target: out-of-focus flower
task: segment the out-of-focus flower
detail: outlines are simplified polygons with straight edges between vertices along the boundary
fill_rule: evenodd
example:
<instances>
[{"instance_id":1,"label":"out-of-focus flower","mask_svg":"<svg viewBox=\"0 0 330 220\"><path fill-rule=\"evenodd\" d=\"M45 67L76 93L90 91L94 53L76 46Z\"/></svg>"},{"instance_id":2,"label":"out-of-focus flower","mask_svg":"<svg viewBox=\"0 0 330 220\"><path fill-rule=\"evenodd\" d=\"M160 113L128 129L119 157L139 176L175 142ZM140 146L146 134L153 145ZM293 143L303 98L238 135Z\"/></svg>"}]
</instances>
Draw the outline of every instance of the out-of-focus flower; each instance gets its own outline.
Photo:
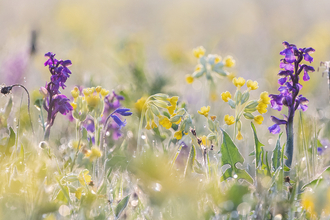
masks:
<instances>
[{"instance_id":1,"label":"out-of-focus flower","mask_svg":"<svg viewBox=\"0 0 330 220\"><path fill-rule=\"evenodd\" d=\"M196 48L193 50L193 53L196 58L200 58L200 57L204 56L205 52L205 48L202 46L200 46Z\"/></svg>"},{"instance_id":2,"label":"out-of-focus flower","mask_svg":"<svg viewBox=\"0 0 330 220\"><path fill-rule=\"evenodd\" d=\"M241 131L238 131L238 133L236 137L237 140L242 140L243 138L242 133L241 135Z\"/></svg>"},{"instance_id":3,"label":"out-of-focus flower","mask_svg":"<svg viewBox=\"0 0 330 220\"><path fill-rule=\"evenodd\" d=\"M221 97L223 101L228 102L231 98L232 97L230 92L228 91L221 93Z\"/></svg>"},{"instance_id":4,"label":"out-of-focus flower","mask_svg":"<svg viewBox=\"0 0 330 220\"><path fill-rule=\"evenodd\" d=\"M180 140L182 137L182 131L178 131L174 133L174 137L178 140Z\"/></svg>"},{"instance_id":5,"label":"out-of-focus flower","mask_svg":"<svg viewBox=\"0 0 330 220\"><path fill-rule=\"evenodd\" d=\"M188 84L192 84L194 80L193 76L190 75L186 75L186 81Z\"/></svg>"},{"instance_id":6,"label":"out-of-focus flower","mask_svg":"<svg viewBox=\"0 0 330 220\"><path fill-rule=\"evenodd\" d=\"M233 67L235 65L235 61L232 56L228 56L224 58L224 62L226 67Z\"/></svg>"},{"instance_id":7,"label":"out-of-focus flower","mask_svg":"<svg viewBox=\"0 0 330 220\"><path fill-rule=\"evenodd\" d=\"M87 159L88 157L90 161L94 161L96 159L100 158L102 156L102 152L101 151L98 147L94 146L90 149L92 150L87 150L86 154L85 152L85 156Z\"/></svg>"},{"instance_id":8,"label":"out-of-focus flower","mask_svg":"<svg viewBox=\"0 0 330 220\"><path fill-rule=\"evenodd\" d=\"M168 118L164 116L162 116L159 121L159 124L166 128L166 129L170 129L172 126L172 124Z\"/></svg>"},{"instance_id":9,"label":"out-of-focus flower","mask_svg":"<svg viewBox=\"0 0 330 220\"><path fill-rule=\"evenodd\" d=\"M86 169L84 170L83 170L79 173L77 178L78 178L79 181L82 186L85 186L85 181L87 185L88 184L91 182L91 177L88 173L90 172Z\"/></svg>"},{"instance_id":10,"label":"out-of-focus flower","mask_svg":"<svg viewBox=\"0 0 330 220\"><path fill-rule=\"evenodd\" d=\"M135 107L137 110L139 114L141 114L143 107L147 99L146 97L141 97L140 100L139 98L135 104Z\"/></svg>"},{"instance_id":11,"label":"out-of-focus flower","mask_svg":"<svg viewBox=\"0 0 330 220\"><path fill-rule=\"evenodd\" d=\"M263 116L259 115L254 117L254 121L258 124L261 125L264 119Z\"/></svg>"}]
</instances>

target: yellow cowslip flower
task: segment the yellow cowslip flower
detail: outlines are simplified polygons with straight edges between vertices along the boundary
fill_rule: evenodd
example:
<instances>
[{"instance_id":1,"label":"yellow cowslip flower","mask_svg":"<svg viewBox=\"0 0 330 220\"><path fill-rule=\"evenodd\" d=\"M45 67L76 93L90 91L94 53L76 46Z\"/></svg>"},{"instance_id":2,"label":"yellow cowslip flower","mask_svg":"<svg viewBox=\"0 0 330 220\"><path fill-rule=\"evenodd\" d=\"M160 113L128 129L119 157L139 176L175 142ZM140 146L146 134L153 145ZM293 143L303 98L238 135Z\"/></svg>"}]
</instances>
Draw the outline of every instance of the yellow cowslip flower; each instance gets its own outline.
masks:
<instances>
[{"instance_id":1,"label":"yellow cowslip flower","mask_svg":"<svg viewBox=\"0 0 330 220\"><path fill-rule=\"evenodd\" d=\"M206 148L206 146L210 146L211 143L210 142L204 134L201 139L202 139L202 143L204 147L205 146Z\"/></svg>"},{"instance_id":2,"label":"yellow cowslip flower","mask_svg":"<svg viewBox=\"0 0 330 220\"><path fill-rule=\"evenodd\" d=\"M91 181L91 176L87 174L90 172L86 169L82 171L78 174L78 176L77 177L81 185L85 186L85 181L88 185Z\"/></svg>"},{"instance_id":3,"label":"yellow cowslip flower","mask_svg":"<svg viewBox=\"0 0 330 220\"><path fill-rule=\"evenodd\" d=\"M235 74L233 73L229 73L227 76L230 81L231 81L235 78Z\"/></svg>"},{"instance_id":4,"label":"yellow cowslip flower","mask_svg":"<svg viewBox=\"0 0 330 220\"><path fill-rule=\"evenodd\" d=\"M172 106L176 106L179 98L178 96L174 96L170 98L167 98L167 102L168 100Z\"/></svg>"},{"instance_id":5,"label":"yellow cowslip flower","mask_svg":"<svg viewBox=\"0 0 330 220\"><path fill-rule=\"evenodd\" d=\"M262 92L260 95L260 99L258 100L259 104L261 102L267 105L268 104L270 104L270 97L268 96L268 92Z\"/></svg>"},{"instance_id":6,"label":"yellow cowslip flower","mask_svg":"<svg viewBox=\"0 0 330 220\"><path fill-rule=\"evenodd\" d=\"M225 114L224 121L225 121L227 125L231 125L235 123L235 119L234 116L230 116L227 114L226 116Z\"/></svg>"},{"instance_id":7,"label":"yellow cowslip flower","mask_svg":"<svg viewBox=\"0 0 330 220\"><path fill-rule=\"evenodd\" d=\"M76 86L71 92L72 97L75 99L79 96L79 90Z\"/></svg>"},{"instance_id":8,"label":"yellow cowslip flower","mask_svg":"<svg viewBox=\"0 0 330 220\"><path fill-rule=\"evenodd\" d=\"M237 78L235 76L232 81L235 86L239 89L245 84L245 79L241 77Z\"/></svg>"},{"instance_id":9,"label":"yellow cowslip flower","mask_svg":"<svg viewBox=\"0 0 330 220\"><path fill-rule=\"evenodd\" d=\"M211 120L214 121L215 121L216 117L217 116L210 116Z\"/></svg>"},{"instance_id":10,"label":"yellow cowslip flower","mask_svg":"<svg viewBox=\"0 0 330 220\"><path fill-rule=\"evenodd\" d=\"M103 98L109 94L109 90L103 89L102 88L101 92L100 92Z\"/></svg>"},{"instance_id":11,"label":"yellow cowslip flower","mask_svg":"<svg viewBox=\"0 0 330 220\"><path fill-rule=\"evenodd\" d=\"M173 114L176 108L176 105L170 105L172 106L168 106L167 108L171 116Z\"/></svg>"},{"instance_id":12,"label":"yellow cowslip flower","mask_svg":"<svg viewBox=\"0 0 330 220\"><path fill-rule=\"evenodd\" d=\"M91 94L87 96L85 96L85 100L86 100L88 106L92 108L94 108L99 104L101 100L99 95L97 94Z\"/></svg>"},{"instance_id":13,"label":"yellow cowslip flower","mask_svg":"<svg viewBox=\"0 0 330 220\"><path fill-rule=\"evenodd\" d=\"M197 112L200 114L206 116L204 117L208 117L208 113L210 110L210 106L205 107L206 106L201 107L201 110Z\"/></svg>"},{"instance_id":14,"label":"yellow cowslip flower","mask_svg":"<svg viewBox=\"0 0 330 220\"><path fill-rule=\"evenodd\" d=\"M180 123L182 119L181 117L176 121L171 121L175 124L180 124ZM172 118L178 114L174 113L171 115L171 119Z\"/></svg>"},{"instance_id":15,"label":"yellow cowslip flower","mask_svg":"<svg viewBox=\"0 0 330 220\"><path fill-rule=\"evenodd\" d=\"M267 105L262 102L260 102L256 108L260 114L263 114L267 112Z\"/></svg>"},{"instance_id":16,"label":"yellow cowslip flower","mask_svg":"<svg viewBox=\"0 0 330 220\"><path fill-rule=\"evenodd\" d=\"M144 105L147 99L146 97L140 97L142 98L138 99L134 106L135 106L135 107L139 113L141 113Z\"/></svg>"},{"instance_id":17,"label":"yellow cowslip flower","mask_svg":"<svg viewBox=\"0 0 330 220\"><path fill-rule=\"evenodd\" d=\"M200 46L198 47L194 49L193 48L193 53L196 58L198 58L202 57L205 53L205 48L202 46Z\"/></svg>"},{"instance_id":18,"label":"yellow cowslip flower","mask_svg":"<svg viewBox=\"0 0 330 220\"><path fill-rule=\"evenodd\" d=\"M220 62L222 58L218 55L216 55L215 58L214 63L216 64Z\"/></svg>"},{"instance_id":19,"label":"yellow cowslip flower","mask_svg":"<svg viewBox=\"0 0 330 220\"><path fill-rule=\"evenodd\" d=\"M90 88L87 88L83 89L83 93L86 97L87 96L91 95L94 91L94 87Z\"/></svg>"},{"instance_id":20,"label":"yellow cowslip flower","mask_svg":"<svg viewBox=\"0 0 330 220\"><path fill-rule=\"evenodd\" d=\"M235 61L232 56L228 56L224 58L224 63L226 67L233 67L235 65Z\"/></svg>"},{"instance_id":21,"label":"yellow cowslip flower","mask_svg":"<svg viewBox=\"0 0 330 220\"><path fill-rule=\"evenodd\" d=\"M304 192L301 202L302 207L309 213L312 215L316 215L315 208L315 199L312 193L310 192L306 192L305 194Z\"/></svg>"},{"instance_id":22,"label":"yellow cowslip flower","mask_svg":"<svg viewBox=\"0 0 330 220\"><path fill-rule=\"evenodd\" d=\"M178 131L174 133L174 137L178 140L180 140L182 137L182 131Z\"/></svg>"},{"instance_id":23,"label":"yellow cowslip flower","mask_svg":"<svg viewBox=\"0 0 330 220\"><path fill-rule=\"evenodd\" d=\"M75 140L73 141L72 142L72 147L75 149L77 149L79 141ZM80 150L81 148L82 147L85 145L83 141L80 141L79 148Z\"/></svg>"},{"instance_id":24,"label":"yellow cowslip flower","mask_svg":"<svg viewBox=\"0 0 330 220\"><path fill-rule=\"evenodd\" d=\"M166 128L166 129L170 129L172 126L172 124L168 118L164 116L163 115L159 121L159 124Z\"/></svg>"},{"instance_id":25,"label":"yellow cowslip flower","mask_svg":"<svg viewBox=\"0 0 330 220\"><path fill-rule=\"evenodd\" d=\"M231 98L231 93L228 91L221 93L221 97L223 101L228 102Z\"/></svg>"},{"instance_id":26,"label":"yellow cowslip flower","mask_svg":"<svg viewBox=\"0 0 330 220\"><path fill-rule=\"evenodd\" d=\"M149 121L147 121L147 124L145 128L149 130L151 129L151 127Z\"/></svg>"},{"instance_id":27,"label":"yellow cowslip flower","mask_svg":"<svg viewBox=\"0 0 330 220\"><path fill-rule=\"evenodd\" d=\"M186 75L186 81L188 84L192 84L194 80L194 77L190 75Z\"/></svg>"},{"instance_id":28,"label":"yellow cowslip flower","mask_svg":"<svg viewBox=\"0 0 330 220\"><path fill-rule=\"evenodd\" d=\"M82 195L83 189L83 187L78 187L75 193L76 198L79 200L80 200Z\"/></svg>"},{"instance_id":29,"label":"yellow cowslip flower","mask_svg":"<svg viewBox=\"0 0 330 220\"><path fill-rule=\"evenodd\" d=\"M153 119L152 121L151 128L157 128L157 125Z\"/></svg>"},{"instance_id":30,"label":"yellow cowslip flower","mask_svg":"<svg viewBox=\"0 0 330 220\"><path fill-rule=\"evenodd\" d=\"M263 116L259 115L254 117L254 121L258 124L261 125L264 119Z\"/></svg>"},{"instance_id":31,"label":"yellow cowslip flower","mask_svg":"<svg viewBox=\"0 0 330 220\"><path fill-rule=\"evenodd\" d=\"M87 154L86 152L85 157L88 157L90 161L94 161L96 159L101 157L102 156L102 152L101 151L98 147L94 146L90 149L92 150L87 151Z\"/></svg>"},{"instance_id":32,"label":"yellow cowslip flower","mask_svg":"<svg viewBox=\"0 0 330 220\"><path fill-rule=\"evenodd\" d=\"M97 86L95 89L96 92L99 93L101 92L102 88L101 86Z\"/></svg>"},{"instance_id":33,"label":"yellow cowslip flower","mask_svg":"<svg viewBox=\"0 0 330 220\"><path fill-rule=\"evenodd\" d=\"M243 138L243 137L240 131L238 131L238 133L236 137L237 140L242 140Z\"/></svg>"},{"instance_id":34,"label":"yellow cowslip flower","mask_svg":"<svg viewBox=\"0 0 330 220\"><path fill-rule=\"evenodd\" d=\"M77 107L77 104L75 103L70 103L73 108L74 111Z\"/></svg>"},{"instance_id":35,"label":"yellow cowslip flower","mask_svg":"<svg viewBox=\"0 0 330 220\"><path fill-rule=\"evenodd\" d=\"M256 90L258 87L258 82L257 81L247 80L247 87L251 90Z\"/></svg>"}]
</instances>

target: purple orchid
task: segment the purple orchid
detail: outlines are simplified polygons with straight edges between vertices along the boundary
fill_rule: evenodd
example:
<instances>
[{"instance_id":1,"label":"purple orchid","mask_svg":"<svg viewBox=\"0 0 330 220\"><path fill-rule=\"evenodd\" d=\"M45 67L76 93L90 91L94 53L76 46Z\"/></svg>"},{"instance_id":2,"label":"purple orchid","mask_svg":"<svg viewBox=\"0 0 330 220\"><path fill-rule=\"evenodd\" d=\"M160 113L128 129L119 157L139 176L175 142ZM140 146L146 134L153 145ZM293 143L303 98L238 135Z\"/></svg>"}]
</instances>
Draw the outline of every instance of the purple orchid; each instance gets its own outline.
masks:
<instances>
[{"instance_id":1,"label":"purple orchid","mask_svg":"<svg viewBox=\"0 0 330 220\"><path fill-rule=\"evenodd\" d=\"M281 69L278 74L281 78L277 81L280 85L278 91L281 93L277 95L275 94L268 95L271 99L271 107L276 110L281 111L284 105L288 108L288 116L283 120L273 116L271 118L275 124L268 128L271 133L276 134L280 132L280 125L286 125L287 141L286 151L288 156L287 165L291 166L292 159L293 145L293 120L296 109L301 109L302 111L306 111L308 107L308 99L299 94L299 92L302 88L302 86L299 82L299 76L303 71L303 80L307 82L310 78L308 73L316 71L313 67L305 64L300 64L304 60L311 63L314 59L309 55L315 51L312 47L306 48L298 48L294 45L287 42L283 42L285 49L280 52L280 55L286 56L280 60L280 67Z\"/></svg>"},{"instance_id":2,"label":"purple orchid","mask_svg":"<svg viewBox=\"0 0 330 220\"><path fill-rule=\"evenodd\" d=\"M51 82L47 83L45 87L41 87L40 91L44 94L45 100L43 105L44 109L48 112L47 119L47 125L44 138L47 140L49 139L50 129L54 122L56 116L58 112L64 115L68 114L73 109L68 98L59 91L60 87L63 89L66 87L65 84L71 73L71 71L67 68L73 63L69 60L59 60L55 59L55 54L49 52L44 55L49 59L43 64L48 67L51 74Z\"/></svg>"}]
</instances>

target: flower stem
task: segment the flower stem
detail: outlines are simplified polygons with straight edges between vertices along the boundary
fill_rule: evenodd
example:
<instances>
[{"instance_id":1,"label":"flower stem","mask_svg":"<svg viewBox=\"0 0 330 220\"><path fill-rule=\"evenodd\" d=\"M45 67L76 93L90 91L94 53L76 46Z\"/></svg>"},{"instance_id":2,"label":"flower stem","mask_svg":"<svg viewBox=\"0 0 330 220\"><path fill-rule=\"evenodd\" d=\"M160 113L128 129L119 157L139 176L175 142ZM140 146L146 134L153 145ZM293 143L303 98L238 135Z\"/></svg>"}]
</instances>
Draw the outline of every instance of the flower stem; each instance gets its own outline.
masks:
<instances>
[{"instance_id":1,"label":"flower stem","mask_svg":"<svg viewBox=\"0 0 330 220\"><path fill-rule=\"evenodd\" d=\"M285 153L288 159L285 161L285 165L291 168L292 161L293 155L294 138L293 121L294 115L294 111L293 109L293 114L290 114L289 115L288 121L286 127L287 140L286 142ZM289 107L289 111L291 110ZM290 112L292 113L292 111Z\"/></svg>"}]
</instances>

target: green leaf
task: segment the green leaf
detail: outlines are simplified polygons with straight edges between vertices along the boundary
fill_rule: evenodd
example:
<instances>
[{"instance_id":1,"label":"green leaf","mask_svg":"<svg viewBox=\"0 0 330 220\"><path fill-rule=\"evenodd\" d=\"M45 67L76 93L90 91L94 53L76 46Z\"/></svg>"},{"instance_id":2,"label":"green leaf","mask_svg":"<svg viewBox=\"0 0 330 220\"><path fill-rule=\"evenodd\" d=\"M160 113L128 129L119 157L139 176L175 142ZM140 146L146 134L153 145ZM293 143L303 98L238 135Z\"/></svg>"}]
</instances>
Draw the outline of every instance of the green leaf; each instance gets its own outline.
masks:
<instances>
[{"instance_id":1,"label":"green leaf","mask_svg":"<svg viewBox=\"0 0 330 220\"><path fill-rule=\"evenodd\" d=\"M12 109L12 104L13 106L12 102L12 98L10 98L7 104L5 109L4 116L7 120L8 118L10 113Z\"/></svg>"},{"instance_id":2,"label":"green leaf","mask_svg":"<svg viewBox=\"0 0 330 220\"><path fill-rule=\"evenodd\" d=\"M214 132L216 131L216 127L214 123L211 119L208 118L208 126L211 131Z\"/></svg>"},{"instance_id":3,"label":"green leaf","mask_svg":"<svg viewBox=\"0 0 330 220\"><path fill-rule=\"evenodd\" d=\"M229 106L233 109L237 108L236 107L236 104L235 103L231 98L228 102Z\"/></svg>"},{"instance_id":4,"label":"green leaf","mask_svg":"<svg viewBox=\"0 0 330 220\"><path fill-rule=\"evenodd\" d=\"M272 159L272 167L275 172L281 165L280 163L281 157L281 150L280 139L283 133L280 133L276 143L275 149L273 150Z\"/></svg>"},{"instance_id":5,"label":"green leaf","mask_svg":"<svg viewBox=\"0 0 330 220\"><path fill-rule=\"evenodd\" d=\"M254 116L250 113L243 113L243 115L246 119L250 119L250 120L254 119Z\"/></svg>"},{"instance_id":6,"label":"green leaf","mask_svg":"<svg viewBox=\"0 0 330 220\"><path fill-rule=\"evenodd\" d=\"M249 92L244 92L242 96L241 104L244 104L249 98Z\"/></svg>"},{"instance_id":7,"label":"green leaf","mask_svg":"<svg viewBox=\"0 0 330 220\"><path fill-rule=\"evenodd\" d=\"M127 206L129 201L130 195L127 195L126 197L119 202L115 209L115 215L116 219L118 219L123 211L124 211Z\"/></svg>"},{"instance_id":8,"label":"green leaf","mask_svg":"<svg viewBox=\"0 0 330 220\"><path fill-rule=\"evenodd\" d=\"M230 168L229 168L224 172L222 178L221 176L221 181L225 180L231 177L233 178L235 174L237 179L243 179L251 183L252 184L253 183L253 179L251 177L245 170L237 168L236 165L238 163L242 164L244 163L244 159L235 145L227 133L223 130L222 129L223 137L223 142L220 150L222 155L221 157L221 161L222 165L226 165L226 164L230 165Z\"/></svg>"},{"instance_id":9,"label":"green leaf","mask_svg":"<svg viewBox=\"0 0 330 220\"><path fill-rule=\"evenodd\" d=\"M184 172L184 176L186 176L188 168L190 170L192 170L196 157L196 150L194 144L192 144L191 149L188 156L188 160L187 160Z\"/></svg>"},{"instance_id":10,"label":"green leaf","mask_svg":"<svg viewBox=\"0 0 330 220\"><path fill-rule=\"evenodd\" d=\"M263 144L259 142L256 131L254 124L251 121L251 126L253 131L255 143L255 156L256 164L255 162L256 169L260 167L262 165L262 161L261 154L262 150L261 147L264 146Z\"/></svg>"},{"instance_id":11,"label":"green leaf","mask_svg":"<svg viewBox=\"0 0 330 220\"><path fill-rule=\"evenodd\" d=\"M234 97L235 97L235 101L236 105L241 102L242 98L242 94L240 90L237 90Z\"/></svg>"}]
</instances>

